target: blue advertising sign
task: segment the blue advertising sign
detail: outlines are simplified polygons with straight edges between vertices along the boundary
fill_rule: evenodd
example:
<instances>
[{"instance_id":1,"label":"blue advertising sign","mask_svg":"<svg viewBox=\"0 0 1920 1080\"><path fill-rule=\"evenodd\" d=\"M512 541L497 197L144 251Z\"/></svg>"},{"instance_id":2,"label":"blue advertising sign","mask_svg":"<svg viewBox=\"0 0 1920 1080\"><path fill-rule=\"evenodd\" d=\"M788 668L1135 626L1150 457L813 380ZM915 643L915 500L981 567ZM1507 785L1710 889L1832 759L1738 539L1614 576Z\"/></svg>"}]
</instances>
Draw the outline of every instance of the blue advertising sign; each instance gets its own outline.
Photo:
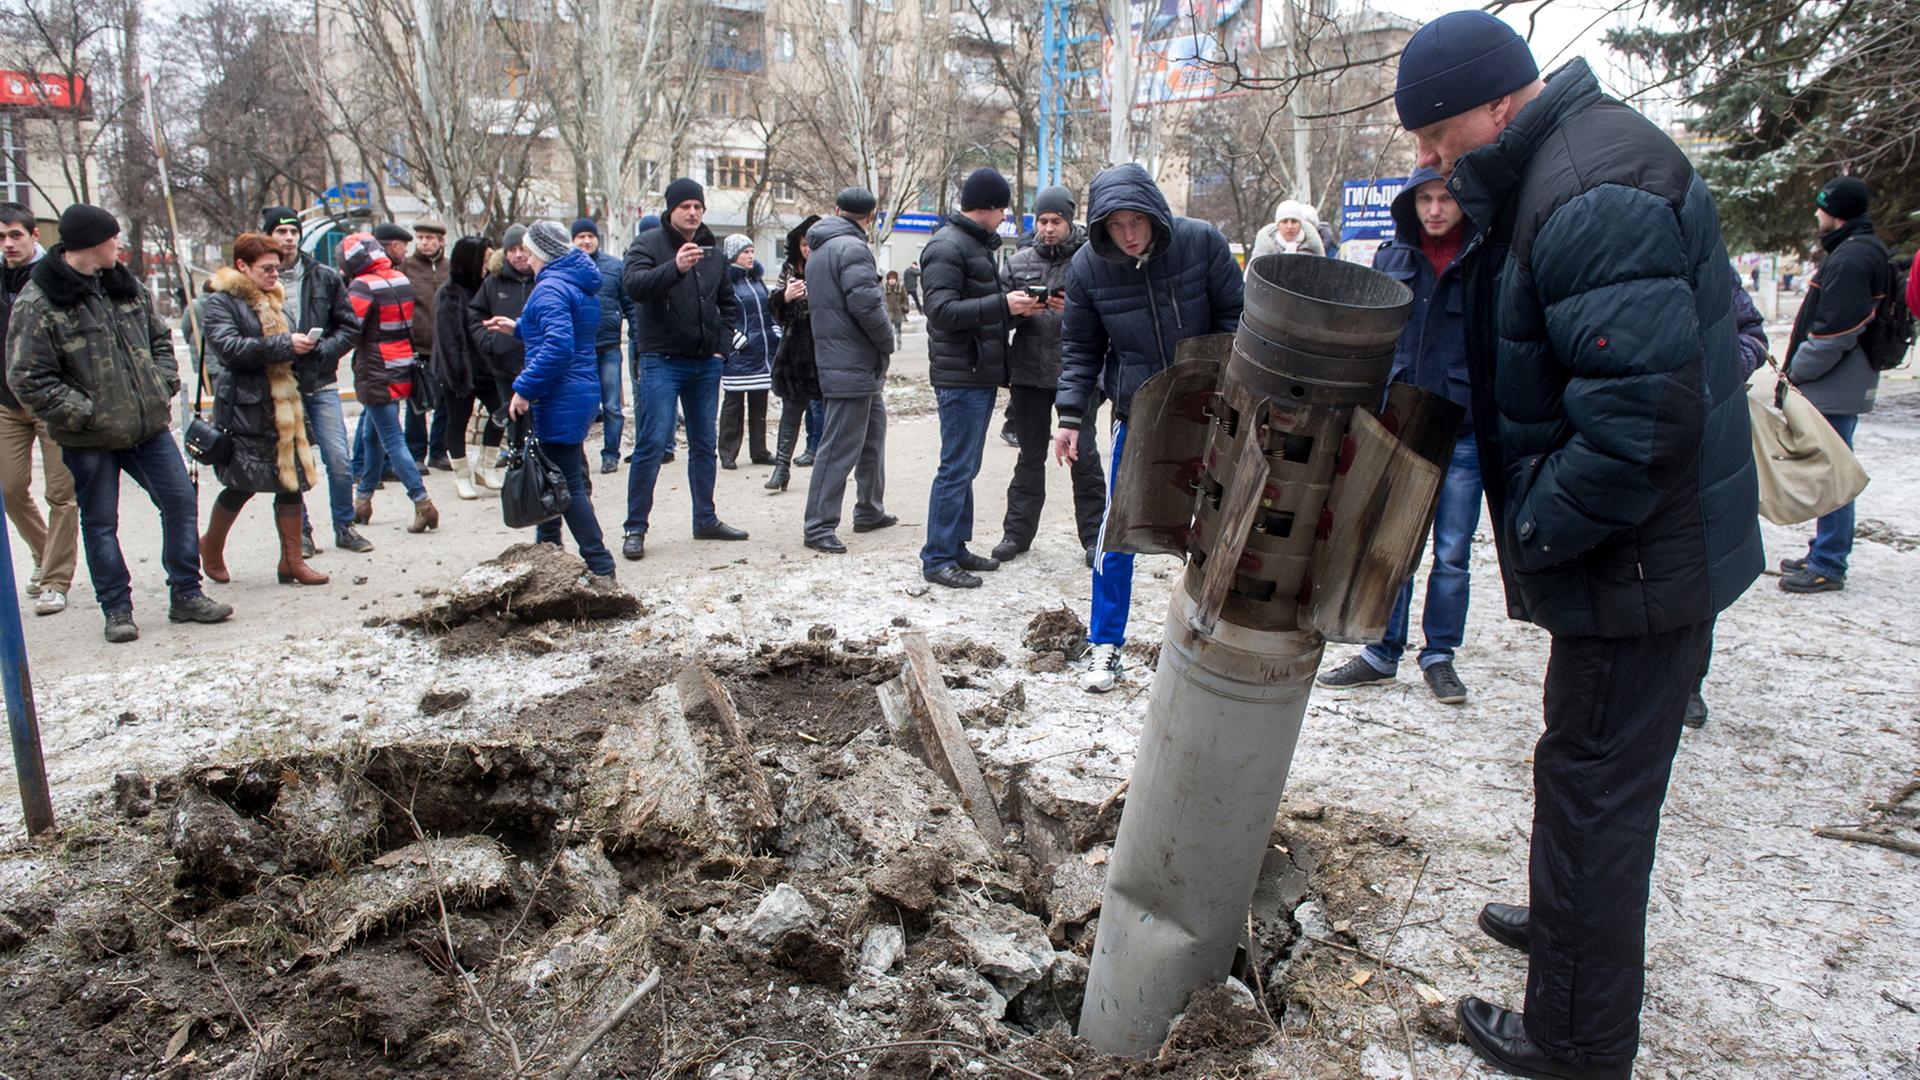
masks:
<instances>
[{"instance_id":1,"label":"blue advertising sign","mask_svg":"<svg viewBox=\"0 0 1920 1080\"><path fill-rule=\"evenodd\" d=\"M945 221L944 216L937 214L904 213L897 216L893 226L895 232L933 234Z\"/></svg>"},{"instance_id":2,"label":"blue advertising sign","mask_svg":"<svg viewBox=\"0 0 1920 1080\"><path fill-rule=\"evenodd\" d=\"M323 192L318 201L333 214L344 214L354 210L363 210L371 207L370 188L367 182L357 181L330 188Z\"/></svg>"},{"instance_id":3,"label":"blue advertising sign","mask_svg":"<svg viewBox=\"0 0 1920 1080\"><path fill-rule=\"evenodd\" d=\"M1370 266L1376 249L1395 234L1390 205L1406 184L1406 177L1345 180L1341 212L1339 256L1347 261Z\"/></svg>"}]
</instances>

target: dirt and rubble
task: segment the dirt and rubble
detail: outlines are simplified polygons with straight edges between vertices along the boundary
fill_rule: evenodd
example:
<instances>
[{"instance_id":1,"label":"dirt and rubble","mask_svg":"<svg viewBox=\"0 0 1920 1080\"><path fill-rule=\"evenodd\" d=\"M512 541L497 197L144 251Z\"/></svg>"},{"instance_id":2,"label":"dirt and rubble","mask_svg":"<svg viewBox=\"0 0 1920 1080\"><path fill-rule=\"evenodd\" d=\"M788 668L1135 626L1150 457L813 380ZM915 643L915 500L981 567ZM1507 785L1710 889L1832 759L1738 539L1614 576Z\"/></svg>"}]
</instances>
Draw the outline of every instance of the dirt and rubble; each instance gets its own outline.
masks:
<instances>
[{"instance_id":1,"label":"dirt and rubble","mask_svg":"<svg viewBox=\"0 0 1920 1080\"><path fill-rule=\"evenodd\" d=\"M1524 898L1544 634L1503 619L1490 542L1474 544L1474 614L1458 661L1473 695L1462 709L1434 704L1417 682L1314 697L1232 984L1198 995L1155 1060L1102 1058L1071 1032L1175 563L1142 559L1122 688L1099 698L1078 690L1087 579L1073 538L1037 547L968 595L920 589L909 521L857 564L775 549L721 562L668 545L622 576L634 595L626 614L594 607L570 555L489 548L381 603L344 604L331 624L254 630L243 655L192 650L63 674L38 689L60 828L30 843L9 804L0 862L0 1072L8 1076L546 1076L659 969L659 984L585 1056L574 1076L1380 1077L1489 1075L1456 1040L1451 1003L1468 992L1518 1005L1525 962L1474 929L1480 904ZM1858 442L1872 476L1847 592L1788 598L1767 576L1719 621L1707 727L1684 736L1654 869L1640 1076L1920 1078L1920 911L1910 902L1920 861L1885 841L1913 841L1920 677L1904 585L1920 568L1920 388L1905 387ZM885 689L903 675L912 634L924 634L960 738L975 756L1003 835L985 836L965 798L897 732L921 732L910 694L907 725L889 723ZM1809 531L1766 526L1771 555L1795 554ZM532 559L544 601L501 585Z\"/></svg>"}]
</instances>

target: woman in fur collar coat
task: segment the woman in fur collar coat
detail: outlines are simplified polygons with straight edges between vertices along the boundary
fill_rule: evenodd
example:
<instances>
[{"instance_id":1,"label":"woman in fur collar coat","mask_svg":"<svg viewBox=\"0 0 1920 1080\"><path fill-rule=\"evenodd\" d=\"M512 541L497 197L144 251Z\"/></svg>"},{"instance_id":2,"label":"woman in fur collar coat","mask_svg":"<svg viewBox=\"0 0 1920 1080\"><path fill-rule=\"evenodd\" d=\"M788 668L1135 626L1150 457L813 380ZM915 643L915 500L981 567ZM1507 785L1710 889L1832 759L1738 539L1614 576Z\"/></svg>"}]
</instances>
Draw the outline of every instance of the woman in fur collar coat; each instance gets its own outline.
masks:
<instances>
[{"instance_id":1,"label":"woman in fur collar coat","mask_svg":"<svg viewBox=\"0 0 1920 1080\"><path fill-rule=\"evenodd\" d=\"M280 547L279 582L315 585L328 583L328 577L311 569L301 556L301 496L318 474L295 367L316 361L315 340L291 330L284 309L286 299L278 278L280 256L276 244L261 233L244 233L235 240L233 266L215 272L200 318L209 358L221 367L214 389L213 424L229 435L233 453L214 470L222 485L201 540L201 561L206 576L219 583L231 580L224 561L224 542L240 510L254 493L272 493Z\"/></svg>"}]
</instances>

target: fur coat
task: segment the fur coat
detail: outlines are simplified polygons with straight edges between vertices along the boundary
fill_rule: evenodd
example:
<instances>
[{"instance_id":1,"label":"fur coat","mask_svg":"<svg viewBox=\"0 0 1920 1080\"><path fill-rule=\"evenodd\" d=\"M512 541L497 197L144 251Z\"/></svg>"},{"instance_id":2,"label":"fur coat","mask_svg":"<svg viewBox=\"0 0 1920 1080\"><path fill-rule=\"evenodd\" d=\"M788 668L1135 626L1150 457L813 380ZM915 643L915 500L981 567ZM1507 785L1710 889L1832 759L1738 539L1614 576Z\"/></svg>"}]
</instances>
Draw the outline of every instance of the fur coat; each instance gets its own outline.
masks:
<instances>
[{"instance_id":1,"label":"fur coat","mask_svg":"<svg viewBox=\"0 0 1920 1080\"><path fill-rule=\"evenodd\" d=\"M234 454L216 473L225 486L252 492L300 492L311 486L319 474L293 363L290 329L284 311L284 293L278 286L262 292L242 273L229 267L215 273L203 313L203 330L212 358L222 367L215 388L213 422L233 438Z\"/></svg>"}]
</instances>

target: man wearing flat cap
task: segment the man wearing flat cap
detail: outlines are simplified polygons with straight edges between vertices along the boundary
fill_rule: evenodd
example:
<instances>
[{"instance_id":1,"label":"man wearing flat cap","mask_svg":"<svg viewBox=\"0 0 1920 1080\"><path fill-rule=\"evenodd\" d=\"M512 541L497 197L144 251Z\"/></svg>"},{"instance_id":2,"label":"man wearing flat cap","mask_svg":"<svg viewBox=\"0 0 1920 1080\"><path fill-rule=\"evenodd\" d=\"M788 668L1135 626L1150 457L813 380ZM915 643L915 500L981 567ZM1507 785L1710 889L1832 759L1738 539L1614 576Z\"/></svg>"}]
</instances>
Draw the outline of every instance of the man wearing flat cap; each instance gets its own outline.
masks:
<instances>
[{"instance_id":1,"label":"man wearing flat cap","mask_svg":"<svg viewBox=\"0 0 1920 1080\"><path fill-rule=\"evenodd\" d=\"M1761 572L1757 492L1727 256L1713 199L1684 154L1654 125L1603 92L1584 60L1574 59L1542 81L1526 43L1502 21L1479 10L1444 14L1414 35L1401 56L1395 99L1401 121L1416 140L1416 165L1436 169L1475 227L1463 257L1473 420L1510 615L1546 628L1552 642L1544 683L1544 730L1534 750L1535 802L1527 906L1488 904L1478 920L1489 936L1529 955L1524 1010L1514 1012L1469 996L1457 1008L1467 1043L1494 1067L1522 1077L1628 1078L1638 1048L1647 899L1660 813L1685 712L1716 618Z\"/></svg>"},{"instance_id":2,"label":"man wearing flat cap","mask_svg":"<svg viewBox=\"0 0 1920 1080\"><path fill-rule=\"evenodd\" d=\"M412 338L417 363L422 372L429 371L434 342L435 302L450 273L445 244L447 226L434 217L415 221L412 230L412 252L393 264L406 276L414 291L415 303ZM439 388L430 378L416 379L415 394L422 394L422 411L407 410L406 431L408 445L423 473L428 467L452 472L453 467L446 448L447 413L441 406ZM429 406L432 411L430 424L424 413Z\"/></svg>"}]
</instances>

